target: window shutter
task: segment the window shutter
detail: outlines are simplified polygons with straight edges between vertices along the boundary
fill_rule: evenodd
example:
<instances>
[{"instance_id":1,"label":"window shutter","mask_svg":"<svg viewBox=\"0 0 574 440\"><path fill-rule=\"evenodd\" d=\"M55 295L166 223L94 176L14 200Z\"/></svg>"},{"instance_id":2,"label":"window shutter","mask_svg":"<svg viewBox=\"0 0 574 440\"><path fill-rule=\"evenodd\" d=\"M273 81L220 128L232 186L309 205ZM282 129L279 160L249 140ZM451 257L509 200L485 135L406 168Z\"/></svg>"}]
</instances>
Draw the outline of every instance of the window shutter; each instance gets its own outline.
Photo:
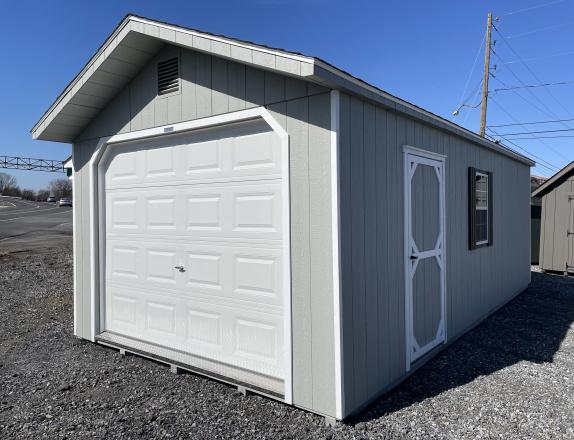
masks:
<instances>
[{"instance_id":1,"label":"window shutter","mask_svg":"<svg viewBox=\"0 0 574 440\"><path fill-rule=\"evenodd\" d=\"M492 172L487 172L488 178L488 244L490 247L493 243L493 237L494 233L493 224L493 197L494 193L493 188L493 176Z\"/></svg>"},{"instance_id":2,"label":"window shutter","mask_svg":"<svg viewBox=\"0 0 574 440\"><path fill-rule=\"evenodd\" d=\"M471 250L476 249L476 236L475 238L476 229L475 225L476 219L476 209L475 211L476 203L476 169L473 167L469 167L469 172L468 176L469 180L469 194L468 198L469 216L469 222L468 226L469 234L469 249Z\"/></svg>"}]
</instances>

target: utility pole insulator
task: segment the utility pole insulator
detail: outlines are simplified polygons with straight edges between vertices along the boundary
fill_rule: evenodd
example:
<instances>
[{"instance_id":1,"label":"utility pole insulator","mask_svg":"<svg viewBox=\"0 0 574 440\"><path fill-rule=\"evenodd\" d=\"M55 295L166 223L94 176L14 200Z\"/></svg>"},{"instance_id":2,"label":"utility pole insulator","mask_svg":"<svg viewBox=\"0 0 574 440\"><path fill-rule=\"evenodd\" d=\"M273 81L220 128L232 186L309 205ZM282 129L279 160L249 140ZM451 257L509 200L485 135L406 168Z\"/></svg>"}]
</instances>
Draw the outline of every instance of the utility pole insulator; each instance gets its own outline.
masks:
<instances>
[{"instance_id":1,"label":"utility pole insulator","mask_svg":"<svg viewBox=\"0 0 574 440\"><path fill-rule=\"evenodd\" d=\"M485 137L486 121L487 112L488 90L488 85L490 73L490 64L491 42L492 18L492 13L488 13L487 20L486 38L485 47L484 72L483 73L483 85L482 92L481 111L480 130L479 132L480 136Z\"/></svg>"}]
</instances>

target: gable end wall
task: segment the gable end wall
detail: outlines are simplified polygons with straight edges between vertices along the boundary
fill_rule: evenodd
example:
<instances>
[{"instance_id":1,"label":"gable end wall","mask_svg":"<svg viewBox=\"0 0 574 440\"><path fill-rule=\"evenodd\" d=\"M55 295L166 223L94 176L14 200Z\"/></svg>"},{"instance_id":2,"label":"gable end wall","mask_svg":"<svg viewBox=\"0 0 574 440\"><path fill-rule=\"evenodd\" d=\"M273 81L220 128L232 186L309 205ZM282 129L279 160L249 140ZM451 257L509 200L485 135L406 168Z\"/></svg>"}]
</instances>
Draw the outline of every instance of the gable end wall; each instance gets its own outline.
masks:
<instances>
[{"instance_id":1,"label":"gable end wall","mask_svg":"<svg viewBox=\"0 0 574 440\"><path fill-rule=\"evenodd\" d=\"M177 123L264 105L290 135L291 218L293 365L293 397L295 405L326 415L335 416L334 338L331 236L330 117L330 94L327 88L194 51L166 45L150 63L110 103L79 136L73 144L74 180L76 196L75 217L77 228L75 267L77 336L88 337L90 329L90 272L91 258L89 220L91 213L88 163L100 137ZM158 61L180 54L181 58L181 92L164 97L156 96L155 66Z\"/></svg>"}]
</instances>

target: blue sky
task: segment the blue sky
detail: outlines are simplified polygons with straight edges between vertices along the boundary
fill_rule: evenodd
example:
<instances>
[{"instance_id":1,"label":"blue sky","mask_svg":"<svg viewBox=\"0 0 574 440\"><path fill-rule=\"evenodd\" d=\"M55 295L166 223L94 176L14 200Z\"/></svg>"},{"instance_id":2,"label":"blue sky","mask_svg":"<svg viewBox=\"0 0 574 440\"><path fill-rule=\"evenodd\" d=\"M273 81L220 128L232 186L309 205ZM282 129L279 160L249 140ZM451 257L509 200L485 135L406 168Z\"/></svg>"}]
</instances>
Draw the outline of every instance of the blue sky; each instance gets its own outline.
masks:
<instances>
[{"instance_id":1,"label":"blue sky","mask_svg":"<svg viewBox=\"0 0 574 440\"><path fill-rule=\"evenodd\" d=\"M497 65L490 90L510 86L573 81L574 0L471 1L362 1L332 0L138 1L104 0L96 1L0 1L3 23L0 29L0 51L4 60L0 73L3 108L0 120L0 155L63 159L70 154L70 145L31 140L29 130L125 15L130 12L178 24L318 56L391 93L474 130L478 128L479 110L464 108L456 119L451 114L458 106L483 36L487 12L491 11L501 19L495 24L507 41L494 31L496 56L491 61ZM493 92L488 117L489 125L574 118L574 83L507 91ZM574 159L573 137L544 139L519 139L514 142L544 160L549 168L538 165L533 174L548 175ZM45 186L55 175L41 172L14 172L22 187L37 189ZM493 128L499 133L568 129L574 126L574 120L561 123ZM471 94L481 79L482 49L464 95L472 106L479 100ZM548 136L573 136L574 132L565 131L515 137Z\"/></svg>"}]
</instances>

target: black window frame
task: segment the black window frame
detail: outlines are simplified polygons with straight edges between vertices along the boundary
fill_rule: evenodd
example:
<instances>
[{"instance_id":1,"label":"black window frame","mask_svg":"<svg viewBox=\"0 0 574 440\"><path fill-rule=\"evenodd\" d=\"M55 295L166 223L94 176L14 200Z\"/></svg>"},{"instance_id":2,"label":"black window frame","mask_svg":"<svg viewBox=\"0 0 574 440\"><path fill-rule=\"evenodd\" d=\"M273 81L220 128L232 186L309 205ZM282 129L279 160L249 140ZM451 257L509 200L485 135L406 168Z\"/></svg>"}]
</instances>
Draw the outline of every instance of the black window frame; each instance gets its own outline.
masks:
<instances>
[{"instance_id":1,"label":"black window frame","mask_svg":"<svg viewBox=\"0 0 574 440\"><path fill-rule=\"evenodd\" d=\"M492 246L493 242L493 176L492 172L479 169L473 167L469 167L469 248L472 250L488 246ZM477 174L481 174L486 175L488 180L487 185L487 207L488 211L487 218L487 241L479 244L476 239L476 212L477 208L476 187L476 178Z\"/></svg>"}]
</instances>

